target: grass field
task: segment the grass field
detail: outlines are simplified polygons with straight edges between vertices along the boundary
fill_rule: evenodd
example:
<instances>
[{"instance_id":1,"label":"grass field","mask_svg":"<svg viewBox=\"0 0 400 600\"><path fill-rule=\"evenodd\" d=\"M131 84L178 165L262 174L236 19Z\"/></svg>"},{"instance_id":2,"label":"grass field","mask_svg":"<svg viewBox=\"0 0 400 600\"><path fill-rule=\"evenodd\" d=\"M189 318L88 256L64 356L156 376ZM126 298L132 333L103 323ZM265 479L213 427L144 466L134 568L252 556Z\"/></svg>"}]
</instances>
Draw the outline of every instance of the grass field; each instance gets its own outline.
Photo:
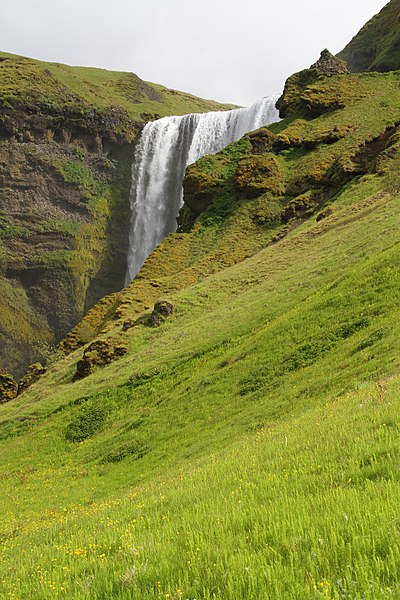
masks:
<instances>
[{"instance_id":1,"label":"grass field","mask_svg":"<svg viewBox=\"0 0 400 600\"><path fill-rule=\"evenodd\" d=\"M140 325L127 333L130 354L83 381L71 383L76 357L72 355L51 365L47 377L14 402L1 407L2 560L2 596L14 598L327 598L393 598L400 594L397 508L399 491L398 390L398 196L375 191L377 177L367 176L338 197L334 214L318 224L313 218L280 242L174 296L175 315L157 331Z\"/></svg>"},{"instance_id":2,"label":"grass field","mask_svg":"<svg viewBox=\"0 0 400 600\"><path fill-rule=\"evenodd\" d=\"M366 598L370 599L399 597L398 505L399 501L399 381L398 377L376 384L362 384L357 391L344 395L298 417L267 426L234 442L228 450L168 471L148 484L133 487L126 493L103 499L70 505L67 499L59 506L54 497L54 471L45 468L38 473L21 472L14 493L14 502L18 502L20 489L41 486L48 499L40 514L28 512L22 521L7 512L8 528L3 534L1 559L3 597L22 598L230 598ZM87 473L75 473L75 479L90 477Z\"/></svg>"}]
</instances>

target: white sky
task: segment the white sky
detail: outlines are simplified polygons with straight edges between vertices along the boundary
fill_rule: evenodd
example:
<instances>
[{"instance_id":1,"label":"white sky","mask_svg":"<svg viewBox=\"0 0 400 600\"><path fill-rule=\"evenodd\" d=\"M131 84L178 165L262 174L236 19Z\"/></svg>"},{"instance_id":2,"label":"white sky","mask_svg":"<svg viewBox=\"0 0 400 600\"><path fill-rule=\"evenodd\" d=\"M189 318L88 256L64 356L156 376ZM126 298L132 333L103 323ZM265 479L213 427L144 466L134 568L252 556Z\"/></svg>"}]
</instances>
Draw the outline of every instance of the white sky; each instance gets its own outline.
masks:
<instances>
[{"instance_id":1,"label":"white sky","mask_svg":"<svg viewBox=\"0 0 400 600\"><path fill-rule=\"evenodd\" d=\"M1 50L45 60L135 72L144 79L220 101L249 105L262 96L278 93L282 90L286 77L316 61L321 50L327 47L334 53L340 51L365 23L386 4L387 0L210 0L195 1L184 0L1 0L0 29Z\"/></svg>"}]
</instances>

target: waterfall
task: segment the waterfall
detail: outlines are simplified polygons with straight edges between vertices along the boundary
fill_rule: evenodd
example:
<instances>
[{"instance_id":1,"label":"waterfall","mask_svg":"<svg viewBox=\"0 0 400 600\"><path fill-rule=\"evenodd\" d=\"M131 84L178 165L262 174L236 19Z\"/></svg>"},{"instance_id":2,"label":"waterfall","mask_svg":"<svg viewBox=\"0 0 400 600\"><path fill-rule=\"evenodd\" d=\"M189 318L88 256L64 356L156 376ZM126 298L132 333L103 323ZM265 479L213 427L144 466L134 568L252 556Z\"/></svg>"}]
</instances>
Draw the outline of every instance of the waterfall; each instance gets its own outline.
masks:
<instances>
[{"instance_id":1,"label":"waterfall","mask_svg":"<svg viewBox=\"0 0 400 600\"><path fill-rule=\"evenodd\" d=\"M131 226L129 240L128 269L126 279L126 285L134 278L149 255L165 236L177 229L176 217L182 204L182 183L187 166L207 154L215 154L230 143L238 140L246 133L278 120L278 113L274 106L278 97L265 97L251 107L219 112L197 113L180 116L166 117L145 125L136 148L132 170L132 182L130 198L131 210Z\"/></svg>"}]
</instances>

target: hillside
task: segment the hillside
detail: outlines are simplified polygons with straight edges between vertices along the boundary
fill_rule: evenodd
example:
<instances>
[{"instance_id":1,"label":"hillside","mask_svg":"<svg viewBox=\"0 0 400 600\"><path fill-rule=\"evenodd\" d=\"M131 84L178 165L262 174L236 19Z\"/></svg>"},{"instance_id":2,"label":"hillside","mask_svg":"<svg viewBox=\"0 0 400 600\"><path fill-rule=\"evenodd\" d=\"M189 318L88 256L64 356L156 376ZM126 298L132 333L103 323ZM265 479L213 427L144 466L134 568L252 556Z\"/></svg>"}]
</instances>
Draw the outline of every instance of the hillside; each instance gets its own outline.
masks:
<instances>
[{"instance_id":1,"label":"hillside","mask_svg":"<svg viewBox=\"0 0 400 600\"><path fill-rule=\"evenodd\" d=\"M290 77L280 104L283 121L251 133L215 156L205 157L187 170L180 232L170 235L147 260L137 279L123 291L101 300L66 338L44 376L16 399L0 406L1 520L0 595L13 598L136 599L251 599L391 598L400 596L398 536L399 468L399 257L400 73L325 75L318 66Z\"/></svg>"},{"instance_id":2,"label":"hillside","mask_svg":"<svg viewBox=\"0 0 400 600\"><path fill-rule=\"evenodd\" d=\"M338 55L342 59L347 63L351 72L373 71L386 72L400 69L400 0L391 0L380 12L371 19Z\"/></svg>"},{"instance_id":3,"label":"hillside","mask_svg":"<svg viewBox=\"0 0 400 600\"><path fill-rule=\"evenodd\" d=\"M0 367L5 367L19 377L30 362L46 358L49 349L77 323L89 307L106 294L121 289L124 283L128 239L131 168L135 140L145 122L160 116L198 111L220 110L228 107L143 81L135 74L47 63L0 52Z\"/></svg>"}]
</instances>

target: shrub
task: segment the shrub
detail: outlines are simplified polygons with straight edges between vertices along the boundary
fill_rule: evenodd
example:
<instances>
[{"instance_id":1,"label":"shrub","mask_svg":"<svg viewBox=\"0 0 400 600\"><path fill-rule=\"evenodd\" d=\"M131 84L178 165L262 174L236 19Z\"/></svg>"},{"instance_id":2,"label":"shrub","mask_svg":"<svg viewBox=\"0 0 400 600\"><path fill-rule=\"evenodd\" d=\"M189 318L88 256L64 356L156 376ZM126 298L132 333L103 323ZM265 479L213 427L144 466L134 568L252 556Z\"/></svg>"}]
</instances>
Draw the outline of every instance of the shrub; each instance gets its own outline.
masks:
<instances>
[{"instance_id":1,"label":"shrub","mask_svg":"<svg viewBox=\"0 0 400 600\"><path fill-rule=\"evenodd\" d=\"M83 441L102 429L105 423L109 410L103 405L94 404L94 400L82 406L76 416L68 425L65 434L66 441L79 442Z\"/></svg>"}]
</instances>

